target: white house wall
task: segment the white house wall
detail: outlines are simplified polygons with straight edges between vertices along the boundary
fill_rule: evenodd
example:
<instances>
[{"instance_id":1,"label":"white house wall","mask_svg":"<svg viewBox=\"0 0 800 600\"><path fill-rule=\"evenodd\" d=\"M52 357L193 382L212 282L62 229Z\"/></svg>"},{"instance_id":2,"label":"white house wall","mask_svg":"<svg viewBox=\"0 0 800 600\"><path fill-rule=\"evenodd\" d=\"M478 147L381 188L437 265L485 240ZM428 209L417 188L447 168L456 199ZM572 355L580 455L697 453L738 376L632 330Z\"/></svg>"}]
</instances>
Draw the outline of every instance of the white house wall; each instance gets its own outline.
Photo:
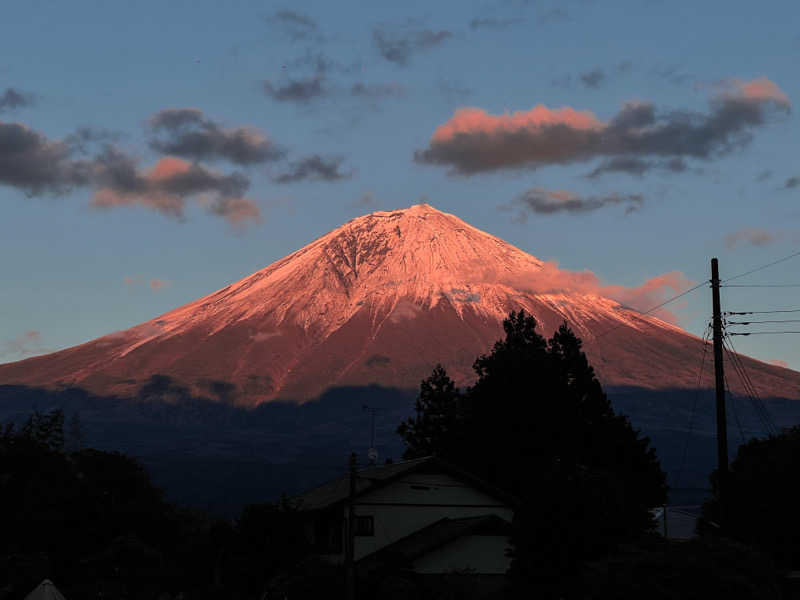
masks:
<instances>
[{"instance_id":1,"label":"white house wall","mask_svg":"<svg viewBox=\"0 0 800 600\"><path fill-rule=\"evenodd\" d=\"M416 560L413 565L414 571L423 574L435 574L448 573L456 571L472 571L479 574L505 574L510 564L510 558L505 555L506 550L509 546L507 536L476 536L472 535L459 538L450 543L438 548Z\"/></svg>"},{"instance_id":2,"label":"white house wall","mask_svg":"<svg viewBox=\"0 0 800 600\"><path fill-rule=\"evenodd\" d=\"M374 536L356 536L354 552L357 560L407 536L443 518L458 518L494 514L510 522L513 516L513 510L498 499L444 473L424 474L411 473L386 486L360 496L356 501L355 514L361 516L374 516Z\"/></svg>"}]
</instances>

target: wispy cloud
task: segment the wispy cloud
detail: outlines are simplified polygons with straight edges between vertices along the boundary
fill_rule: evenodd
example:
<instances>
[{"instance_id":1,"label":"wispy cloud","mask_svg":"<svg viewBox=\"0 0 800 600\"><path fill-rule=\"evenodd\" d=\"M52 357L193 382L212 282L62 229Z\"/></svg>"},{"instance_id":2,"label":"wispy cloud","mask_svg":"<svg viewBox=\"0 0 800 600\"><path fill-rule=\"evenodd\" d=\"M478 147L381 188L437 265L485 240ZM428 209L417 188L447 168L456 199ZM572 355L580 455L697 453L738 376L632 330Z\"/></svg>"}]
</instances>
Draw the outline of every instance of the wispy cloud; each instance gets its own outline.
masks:
<instances>
[{"instance_id":1,"label":"wispy cloud","mask_svg":"<svg viewBox=\"0 0 800 600\"><path fill-rule=\"evenodd\" d=\"M748 227L729 233L724 236L724 242L727 248L732 249L740 245L747 244L755 246L765 246L773 243L778 240L778 236L771 232L762 228L754 227Z\"/></svg>"},{"instance_id":2,"label":"wispy cloud","mask_svg":"<svg viewBox=\"0 0 800 600\"><path fill-rule=\"evenodd\" d=\"M8 87L0 96L0 112L36 105L36 97L32 94L20 91L14 88Z\"/></svg>"},{"instance_id":3,"label":"wispy cloud","mask_svg":"<svg viewBox=\"0 0 800 600\"><path fill-rule=\"evenodd\" d=\"M1 355L5 357L10 357L14 359L21 359L30 355L46 353L48 350L44 347L42 337L40 332L35 330L29 330L12 339L5 341Z\"/></svg>"},{"instance_id":4,"label":"wispy cloud","mask_svg":"<svg viewBox=\"0 0 800 600\"><path fill-rule=\"evenodd\" d=\"M326 181L330 182L348 179L353 175L353 171L342 171L341 166L345 158L340 157L325 157L315 154L291 163L287 172L273 177L273 181L280 184L286 184L304 181Z\"/></svg>"},{"instance_id":5,"label":"wispy cloud","mask_svg":"<svg viewBox=\"0 0 800 600\"><path fill-rule=\"evenodd\" d=\"M264 92L273 99L280 102L301 103L307 103L312 100L326 95L330 92L323 85L323 76L318 74L310 77L296 79L292 79L281 85L276 85L268 81L263 82Z\"/></svg>"},{"instance_id":6,"label":"wispy cloud","mask_svg":"<svg viewBox=\"0 0 800 600\"><path fill-rule=\"evenodd\" d=\"M354 96L372 100L396 97L402 97L404 94L404 87L398 83L384 84L375 84L377 83L368 84L361 82L357 82L352 85L351 90L351 95Z\"/></svg>"},{"instance_id":7,"label":"wispy cloud","mask_svg":"<svg viewBox=\"0 0 800 600\"><path fill-rule=\"evenodd\" d=\"M157 292L171 286L171 282L167 280L158 278L153 278L148 281L141 277L137 276L127 276L123 278L123 282L126 287L137 287L147 285L152 291Z\"/></svg>"},{"instance_id":8,"label":"wispy cloud","mask_svg":"<svg viewBox=\"0 0 800 600\"><path fill-rule=\"evenodd\" d=\"M587 87L592 88L599 88L606 80L606 75L604 70L600 68L595 68L589 71L579 74L580 81Z\"/></svg>"},{"instance_id":9,"label":"wispy cloud","mask_svg":"<svg viewBox=\"0 0 800 600\"><path fill-rule=\"evenodd\" d=\"M373 29L373 40L381 56L388 61L400 66L407 66L412 56L417 53L428 51L442 44L453 36L452 32L445 30L435 31L427 28L419 29L404 27L390 29L382 25Z\"/></svg>"},{"instance_id":10,"label":"wispy cloud","mask_svg":"<svg viewBox=\"0 0 800 600\"><path fill-rule=\"evenodd\" d=\"M475 18L471 20L469 24L472 30L482 29L503 30L522 22L522 18L508 18L486 17L481 18Z\"/></svg>"},{"instance_id":11,"label":"wispy cloud","mask_svg":"<svg viewBox=\"0 0 800 600\"><path fill-rule=\"evenodd\" d=\"M259 131L251 127L224 128L218 123L204 116L201 110L194 108L172 108L159 111L149 119L148 125L154 136L149 141L150 147L160 153L174 155L196 160L224 160L244 166L278 160L285 156L285 151L279 148Z\"/></svg>"},{"instance_id":12,"label":"wispy cloud","mask_svg":"<svg viewBox=\"0 0 800 600\"><path fill-rule=\"evenodd\" d=\"M278 26L284 34L294 41L303 40L308 40L312 38L318 38L320 34L317 22L308 15L291 10L279 10L266 19L267 21Z\"/></svg>"},{"instance_id":13,"label":"wispy cloud","mask_svg":"<svg viewBox=\"0 0 800 600\"><path fill-rule=\"evenodd\" d=\"M784 189L791 189L800 186L800 176L792 176L785 181L784 185Z\"/></svg>"},{"instance_id":14,"label":"wispy cloud","mask_svg":"<svg viewBox=\"0 0 800 600\"><path fill-rule=\"evenodd\" d=\"M610 206L625 206L625 215L629 214L640 209L644 203L644 197L640 194L615 194L584 196L564 190L550 190L540 187L533 187L517 197L512 205L520 209L518 219L524 221L529 213L544 215L563 213L576 215L595 211Z\"/></svg>"}]
</instances>

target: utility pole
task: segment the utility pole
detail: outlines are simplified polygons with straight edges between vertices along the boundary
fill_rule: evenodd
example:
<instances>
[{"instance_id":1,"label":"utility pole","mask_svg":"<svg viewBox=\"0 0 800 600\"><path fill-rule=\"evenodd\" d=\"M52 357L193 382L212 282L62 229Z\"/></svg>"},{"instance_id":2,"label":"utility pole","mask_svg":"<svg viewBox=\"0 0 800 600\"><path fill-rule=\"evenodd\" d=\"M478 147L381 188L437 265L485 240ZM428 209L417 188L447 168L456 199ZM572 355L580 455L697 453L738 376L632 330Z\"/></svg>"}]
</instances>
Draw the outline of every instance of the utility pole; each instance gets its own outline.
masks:
<instances>
[{"instance_id":1,"label":"utility pole","mask_svg":"<svg viewBox=\"0 0 800 600\"><path fill-rule=\"evenodd\" d=\"M356 472L357 456L355 452L352 452L349 459L349 489L348 504L347 508L348 512L346 527L345 558L346 600L355 600L355 570L354 551L355 529L355 506L356 484Z\"/></svg>"},{"instance_id":2,"label":"utility pole","mask_svg":"<svg viewBox=\"0 0 800 600\"><path fill-rule=\"evenodd\" d=\"M718 258L711 258L711 279L713 310L713 343L715 374L716 404L717 445L718 455L718 488L720 511L720 527L724 530L727 526L728 508L728 454L726 420L725 393L725 384L723 364L723 343L722 320L719 289L720 285L718 262Z\"/></svg>"}]
</instances>

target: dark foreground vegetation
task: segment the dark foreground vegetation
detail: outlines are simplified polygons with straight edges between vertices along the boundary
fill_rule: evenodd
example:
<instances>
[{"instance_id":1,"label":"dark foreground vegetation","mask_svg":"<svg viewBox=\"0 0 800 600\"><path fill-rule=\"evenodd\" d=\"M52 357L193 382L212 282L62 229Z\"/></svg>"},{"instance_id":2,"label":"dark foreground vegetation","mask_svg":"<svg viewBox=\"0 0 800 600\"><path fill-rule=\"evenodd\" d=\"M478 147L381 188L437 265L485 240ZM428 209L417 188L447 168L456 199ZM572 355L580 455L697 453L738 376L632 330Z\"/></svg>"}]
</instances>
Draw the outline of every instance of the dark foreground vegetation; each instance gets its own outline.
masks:
<instances>
[{"instance_id":1,"label":"dark foreground vegetation","mask_svg":"<svg viewBox=\"0 0 800 600\"><path fill-rule=\"evenodd\" d=\"M485 479L520 499L511 531L512 563L503 597L534 598L781 598L782 572L800 567L800 534L796 512L800 496L795 476L800 466L800 428L742 446L731 470L731 528L721 533L715 526L716 500L705 506L704 537L686 542L667 541L653 533L650 509L666 502L666 480L649 440L634 429L626 417L615 413L582 352L580 340L564 325L549 341L541 337L531 316L513 313L505 323L506 337L474 362L478 380L472 388L459 391L440 366L422 383L414 417L399 425L407 458L435 454ZM44 578L52 579L68 599L288 599L344 597L343 572L314 558L304 540L302 514L289 500L248 506L234 519L223 519L168 503L140 463L124 454L87 448L77 419L65 424L61 409L43 414L36 411L21 428L7 425L0 429L0 600L20 600ZM420 578L399 563L358 584L359 598L478 598L481 590L467 574Z\"/></svg>"}]
</instances>

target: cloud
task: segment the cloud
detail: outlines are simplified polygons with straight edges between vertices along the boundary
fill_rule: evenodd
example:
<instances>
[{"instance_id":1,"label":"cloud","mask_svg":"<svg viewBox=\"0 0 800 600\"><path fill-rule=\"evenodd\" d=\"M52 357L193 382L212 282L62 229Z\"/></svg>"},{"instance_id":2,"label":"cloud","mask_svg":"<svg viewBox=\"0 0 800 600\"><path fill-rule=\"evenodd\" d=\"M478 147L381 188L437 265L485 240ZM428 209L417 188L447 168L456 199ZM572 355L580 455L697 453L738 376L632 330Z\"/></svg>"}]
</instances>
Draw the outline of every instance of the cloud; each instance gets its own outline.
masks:
<instances>
[{"instance_id":1,"label":"cloud","mask_svg":"<svg viewBox=\"0 0 800 600\"><path fill-rule=\"evenodd\" d=\"M264 81L263 88L266 94L275 100L281 102L306 103L316 98L324 96L329 93L327 89L322 86L323 79L322 75L318 74L311 77L292 80L281 86L276 86L268 81Z\"/></svg>"},{"instance_id":2,"label":"cloud","mask_svg":"<svg viewBox=\"0 0 800 600\"><path fill-rule=\"evenodd\" d=\"M88 161L74 160L75 149L67 142L60 140L52 140L20 123L0 122L0 183L21 189L31 196L46 192L57 193L65 193L76 187L89 185L91 166Z\"/></svg>"},{"instance_id":3,"label":"cloud","mask_svg":"<svg viewBox=\"0 0 800 600\"><path fill-rule=\"evenodd\" d=\"M473 18L469 24L472 30L483 29L487 29L502 30L512 26L521 22L523 19L515 18L511 18L501 19L493 17L488 17L484 18Z\"/></svg>"},{"instance_id":4,"label":"cloud","mask_svg":"<svg viewBox=\"0 0 800 600\"><path fill-rule=\"evenodd\" d=\"M34 330L30 330L12 339L6 341L4 345L3 351L0 355L5 356L11 356L19 359L32 354L40 354L48 352L43 346L41 332Z\"/></svg>"},{"instance_id":5,"label":"cloud","mask_svg":"<svg viewBox=\"0 0 800 600\"><path fill-rule=\"evenodd\" d=\"M800 176L792 176L785 181L784 185L784 189L791 189L800 186Z\"/></svg>"},{"instance_id":6,"label":"cloud","mask_svg":"<svg viewBox=\"0 0 800 600\"><path fill-rule=\"evenodd\" d=\"M149 171L140 170L137 160L110 144L105 144L101 152L92 158L85 158L87 145L115 135L84 128L62 140L52 140L22 124L0 122L0 183L20 189L30 196L46 193L62 194L78 187L94 187L91 205L96 208L111 208L115 206L137 204L178 219L183 217L187 201L193 201L206 208L210 214L223 217L234 226L240 227L249 221L260 222L259 207L244 195L250 187L250 178L239 172L224 174L173 156L164 157ZM235 141L222 150L242 163L254 159L257 148L251 145L247 151ZM180 113L170 113L169 117L182 118ZM195 118L184 113L183 118Z\"/></svg>"},{"instance_id":7,"label":"cloud","mask_svg":"<svg viewBox=\"0 0 800 600\"><path fill-rule=\"evenodd\" d=\"M389 32L385 27L375 27L373 31L373 39L378 50L383 58L399 66L407 66L412 55L420 52L424 52L442 44L448 39L452 37L452 33L446 30L434 31L430 29L412 29L404 28Z\"/></svg>"},{"instance_id":8,"label":"cloud","mask_svg":"<svg viewBox=\"0 0 800 600\"><path fill-rule=\"evenodd\" d=\"M171 286L171 282L158 278L151 278L147 284L153 292L157 292ZM128 287L137 287L145 284L145 280L138 276L127 276L123 278L123 283Z\"/></svg>"},{"instance_id":9,"label":"cloud","mask_svg":"<svg viewBox=\"0 0 800 600\"><path fill-rule=\"evenodd\" d=\"M359 199L358 198L357 204L361 206L371 206L375 204L376 200L375 194L371 190L363 193Z\"/></svg>"},{"instance_id":10,"label":"cloud","mask_svg":"<svg viewBox=\"0 0 800 600\"><path fill-rule=\"evenodd\" d=\"M524 221L528 212L546 215L561 213L578 214L595 211L608 206L622 205L626 206L625 215L629 214L638 210L644 204L644 197L640 194L611 194L603 196L584 196L563 190L549 190L539 187L533 187L516 198L514 205L522 209L518 218Z\"/></svg>"},{"instance_id":11,"label":"cloud","mask_svg":"<svg viewBox=\"0 0 800 600\"><path fill-rule=\"evenodd\" d=\"M748 244L756 246L765 246L777 241L778 236L762 228L752 227L741 229L737 231L729 233L724 236L724 243L727 248L732 249L742 244Z\"/></svg>"},{"instance_id":12,"label":"cloud","mask_svg":"<svg viewBox=\"0 0 800 600\"><path fill-rule=\"evenodd\" d=\"M400 97L404 95L404 89L402 85L394 83L390 84L367 84L360 82L352 84L351 91L351 95L357 97L368 99L380 99L394 97Z\"/></svg>"},{"instance_id":13,"label":"cloud","mask_svg":"<svg viewBox=\"0 0 800 600\"><path fill-rule=\"evenodd\" d=\"M342 172L340 169L341 165L344 160L342 157L331 157L325 158L317 154L315 154L294 162L289 165L289 171L273 178L274 182L281 184L294 183L307 180L312 181L336 181L352 177L353 171Z\"/></svg>"},{"instance_id":14,"label":"cloud","mask_svg":"<svg viewBox=\"0 0 800 600\"><path fill-rule=\"evenodd\" d=\"M125 205L140 205L156 211L165 216L183 219L187 200L194 200L199 204L207 207L210 214L226 218L232 225L241 225L243 220L249 218L257 222L261 219L258 207L243 196L251 184L244 174L236 172L226 175L174 157L164 157L149 172L140 171L135 160L115 149L109 147L96 160L93 177L97 187L90 204L95 208L104 209Z\"/></svg>"},{"instance_id":15,"label":"cloud","mask_svg":"<svg viewBox=\"0 0 800 600\"><path fill-rule=\"evenodd\" d=\"M149 285L150 289L156 292L161 291L172 284L168 281L156 278L154 278L149 281Z\"/></svg>"},{"instance_id":16,"label":"cloud","mask_svg":"<svg viewBox=\"0 0 800 600\"><path fill-rule=\"evenodd\" d=\"M89 147L95 145L117 142L124 137L121 133L102 129L97 129L85 126L79 128L74 132L64 138L64 142L68 145L70 149L80 154L85 155L89 153Z\"/></svg>"},{"instance_id":17,"label":"cloud","mask_svg":"<svg viewBox=\"0 0 800 600\"><path fill-rule=\"evenodd\" d=\"M619 172L626 173L631 175L640 176L652 169L658 169L674 173L685 172L689 168L681 157L676 157L663 161L652 161L644 160L635 156L627 155L610 158L603 162L585 176L589 178L596 178L604 174L611 172Z\"/></svg>"},{"instance_id":18,"label":"cloud","mask_svg":"<svg viewBox=\"0 0 800 600\"><path fill-rule=\"evenodd\" d=\"M34 95L17 90L13 88L7 88L0 96L0 112L7 110L12 110L32 106L36 103L36 99Z\"/></svg>"},{"instance_id":19,"label":"cloud","mask_svg":"<svg viewBox=\"0 0 800 600\"><path fill-rule=\"evenodd\" d=\"M448 166L452 174L468 175L505 169L535 169L541 166L628 155L679 158L709 159L748 144L752 137L752 129L763 126L772 112L789 112L791 107L788 97L772 82L763 77L749 82L729 80L718 86L706 114L681 111L657 113L655 106L645 101L627 102L609 122L601 121L592 111L579 111L569 107L554 109L539 105L527 111L493 115L480 108L458 109L450 120L435 129L427 148L415 152L414 158L418 163Z\"/></svg>"},{"instance_id":20,"label":"cloud","mask_svg":"<svg viewBox=\"0 0 800 600\"><path fill-rule=\"evenodd\" d=\"M658 77L663 79L673 85L679 86L683 86L695 77L682 69L684 68L674 65L652 69L652 73Z\"/></svg>"},{"instance_id":21,"label":"cloud","mask_svg":"<svg viewBox=\"0 0 800 600\"><path fill-rule=\"evenodd\" d=\"M772 360L768 361L769 364L780 367L788 369L789 365L787 361L783 360L775 359L777 360Z\"/></svg>"},{"instance_id":22,"label":"cloud","mask_svg":"<svg viewBox=\"0 0 800 600\"><path fill-rule=\"evenodd\" d=\"M587 87L597 89L606 81L606 73L600 68L595 68L590 71L580 74L579 77L582 83Z\"/></svg>"},{"instance_id":23,"label":"cloud","mask_svg":"<svg viewBox=\"0 0 800 600\"><path fill-rule=\"evenodd\" d=\"M763 170L757 175L756 180L757 182L761 182L765 181L771 177L773 173L771 172L773 171L766 169L768 170Z\"/></svg>"},{"instance_id":24,"label":"cloud","mask_svg":"<svg viewBox=\"0 0 800 600\"><path fill-rule=\"evenodd\" d=\"M676 294L688 289L695 283L678 271L667 272L649 279L639 286L614 285L604 284L598 276L589 270L573 271L560 268L555 261L543 262L539 271L524 270L519 272L496 271L481 264L476 265L476 279L492 283L499 283L534 294L576 294L595 295L612 299L627 307L640 312L648 311ZM677 323L679 318L673 311L663 309L650 313L669 323Z\"/></svg>"},{"instance_id":25,"label":"cloud","mask_svg":"<svg viewBox=\"0 0 800 600\"><path fill-rule=\"evenodd\" d=\"M304 14L289 10L279 10L266 20L280 26L284 33L294 41L308 39L317 35L319 29L317 23L310 17Z\"/></svg>"},{"instance_id":26,"label":"cloud","mask_svg":"<svg viewBox=\"0 0 800 600\"><path fill-rule=\"evenodd\" d=\"M172 108L162 110L154 114L148 121L149 128L156 136L149 141L150 147L158 152L198 160L215 160L222 159L244 166L278 160L285 156L285 151L279 149L258 130L248 127L226 129L210 119L206 118L201 110L193 108Z\"/></svg>"}]
</instances>

